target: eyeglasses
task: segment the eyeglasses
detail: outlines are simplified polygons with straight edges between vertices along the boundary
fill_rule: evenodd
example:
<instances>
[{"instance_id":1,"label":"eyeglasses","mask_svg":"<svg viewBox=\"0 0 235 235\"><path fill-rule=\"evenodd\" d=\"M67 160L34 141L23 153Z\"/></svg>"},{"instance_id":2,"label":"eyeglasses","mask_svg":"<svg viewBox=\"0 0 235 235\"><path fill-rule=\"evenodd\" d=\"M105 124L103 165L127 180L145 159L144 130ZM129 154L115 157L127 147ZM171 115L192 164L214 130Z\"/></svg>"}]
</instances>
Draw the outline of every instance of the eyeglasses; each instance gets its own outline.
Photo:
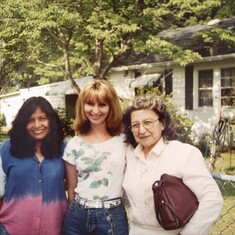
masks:
<instances>
[{"instance_id":1,"label":"eyeglasses","mask_svg":"<svg viewBox=\"0 0 235 235\"><path fill-rule=\"evenodd\" d=\"M130 124L130 128L132 132L136 132L139 131L140 125L142 125L146 130L147 128L147 130L152 128L153 127L155 122L158 121L159 121L159 119L153 120L155 121L148 119L145 120L140 123L138 122L134 122Z\"/></svg>"}]
</instances>

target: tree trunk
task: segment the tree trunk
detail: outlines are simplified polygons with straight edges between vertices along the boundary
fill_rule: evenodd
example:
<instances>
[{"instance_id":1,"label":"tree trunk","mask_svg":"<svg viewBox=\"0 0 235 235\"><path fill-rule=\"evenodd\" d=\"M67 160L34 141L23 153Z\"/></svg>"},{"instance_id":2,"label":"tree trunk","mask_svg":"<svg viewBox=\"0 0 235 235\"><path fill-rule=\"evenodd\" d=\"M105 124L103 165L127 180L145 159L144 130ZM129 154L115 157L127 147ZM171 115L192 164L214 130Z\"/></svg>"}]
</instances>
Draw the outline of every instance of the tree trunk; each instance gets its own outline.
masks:
<instances>
[{"instance_id":1,"label":"tree trunk","mask_svg":"<svg viewBox=\"0 0 235 235\"><path fill-rule=\"evenodd\" d=\"M93 68L94 74L93 72L93 77L96 79L104 79L106 78L101 75L102 60L103 54L103 43L104 39L97 38L96 41L96 47L95 58L95 62Z\"/></svg>"},{"instance_id":2,"label":"tree trunk","mask_svg":"<svg viewBox=\"0 0 235 235\"><path fill-rule=\"evenodd\" d=\"M64 55L65 71L65 75L66 79L68 79L71 83L74 90L77 94L79 94L81 90L74 80L73 77L71 70L70 62L69 57L68 45L66 45L64 51Z\"/></svg>"}]
</instances>

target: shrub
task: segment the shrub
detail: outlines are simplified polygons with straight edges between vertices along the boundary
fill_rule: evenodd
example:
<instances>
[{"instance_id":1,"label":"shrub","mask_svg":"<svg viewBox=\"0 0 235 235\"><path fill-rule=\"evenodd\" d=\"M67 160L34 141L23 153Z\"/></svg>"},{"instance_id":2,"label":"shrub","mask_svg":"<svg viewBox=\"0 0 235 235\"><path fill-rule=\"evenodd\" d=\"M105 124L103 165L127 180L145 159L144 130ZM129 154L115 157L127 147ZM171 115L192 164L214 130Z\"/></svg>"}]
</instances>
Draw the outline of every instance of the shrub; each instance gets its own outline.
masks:
<instances>
[{"instance_id":1,"label":"shrub","mask_svg":"<svg viewBox=\"0 0 235 235\"><path fill-rule=\"evenodd\" d=\"M0 115L0 127L6 126L6 119L4 114Z\"/></svg>"},{"instance_id":2,"label":"shrub","mask_svg":"<svg viewBox=\"0 0 235 235\"><path fill-rule=\"evenodd\" d=\"M71 137L75 135L74 131L72 127L73 121L74 119L71 117L67 115L66 114L65 109L61 108L59 108L55 111L57 111L59 115L63 125L65 137Z\"/></svg>"}]
</instances>

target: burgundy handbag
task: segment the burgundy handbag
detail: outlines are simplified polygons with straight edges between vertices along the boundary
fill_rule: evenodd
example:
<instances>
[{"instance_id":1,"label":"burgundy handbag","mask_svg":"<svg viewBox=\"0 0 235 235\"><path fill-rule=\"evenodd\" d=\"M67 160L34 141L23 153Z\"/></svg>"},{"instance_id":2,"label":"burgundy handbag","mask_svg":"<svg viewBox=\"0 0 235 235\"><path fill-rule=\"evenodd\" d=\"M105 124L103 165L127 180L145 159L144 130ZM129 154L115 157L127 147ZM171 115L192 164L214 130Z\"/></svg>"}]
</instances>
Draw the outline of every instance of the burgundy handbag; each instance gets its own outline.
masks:
<instances>
[{"instance_id":1,"label":"burgundy handbag","mask_svg":"<svg viewBox=\"0 0 235 235\"><path fill-rule=\"evenodd\" d=\"M155 181L152 187L154 199L155 209L156 216L159 223L165 230L172 230L176 229L181 228L188 222L195 212L197 210L199 202L198 202L197 198L191 190L184 184L182 179L177 177L166 174L163 174L159 181Z\"/></svg>"}]
</instances>

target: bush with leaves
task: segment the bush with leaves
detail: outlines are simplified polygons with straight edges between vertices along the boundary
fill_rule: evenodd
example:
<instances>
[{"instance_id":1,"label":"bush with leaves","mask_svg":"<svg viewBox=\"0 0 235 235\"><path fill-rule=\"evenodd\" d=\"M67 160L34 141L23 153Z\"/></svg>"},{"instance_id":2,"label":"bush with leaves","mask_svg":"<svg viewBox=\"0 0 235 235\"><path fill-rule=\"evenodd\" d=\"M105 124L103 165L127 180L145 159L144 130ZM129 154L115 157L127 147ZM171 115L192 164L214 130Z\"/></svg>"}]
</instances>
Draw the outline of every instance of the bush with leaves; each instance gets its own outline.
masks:
<instances>
[{"instance_id":1,"label":"bush with leaves","mask_svg":"<svg viewBox=\"0 0 235 235\"><path fill-rule=\"evenodd\" d=\"M6 119L4 114L3 114L1 115L0 116L0 127L2 127L6 126Z\"/></svg>"},{"instance_id":2,"label":"bush with leaves","mask_svg":"<svg viewBox=\"0 0 235 235\"><path fill-rule=\"evenodd\" d=\"M66 116L66 112L65 109L61 108L59 108L55 111L57 111L59 115L63 125L65 137L68 138L72 137L76 134L75 133L72 126L73 124L74 119L71 117L67 115Z\"/></svg>"}]
</instances>

